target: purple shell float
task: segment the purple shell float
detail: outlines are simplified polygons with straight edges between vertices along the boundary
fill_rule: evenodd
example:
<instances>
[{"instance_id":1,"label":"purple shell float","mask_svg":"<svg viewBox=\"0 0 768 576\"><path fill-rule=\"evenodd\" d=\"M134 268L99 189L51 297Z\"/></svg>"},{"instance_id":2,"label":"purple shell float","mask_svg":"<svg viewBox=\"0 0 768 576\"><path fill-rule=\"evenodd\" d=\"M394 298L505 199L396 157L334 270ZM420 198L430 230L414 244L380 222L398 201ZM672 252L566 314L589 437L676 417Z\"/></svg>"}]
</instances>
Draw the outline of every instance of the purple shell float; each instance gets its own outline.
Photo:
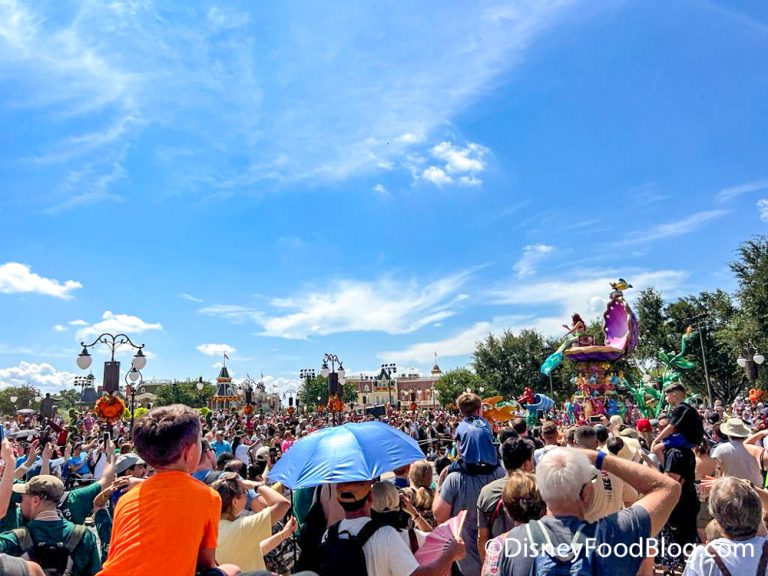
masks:
<instances>
[{"instance_id":1,"label":"purple shell float","mask_svg":"<svg viewBox=\"0 0 768 576\"><path fill-rule=\"evenodd\" d=\"M601 346L573 346L564 351L564 356L574 361L581 362L591 362L614 361L632 352L636 347L638 340L638 323L635 315L620 293L611 294L611 298L603 315L604 325L605 344Z\"/></svg>"}]
</instances>

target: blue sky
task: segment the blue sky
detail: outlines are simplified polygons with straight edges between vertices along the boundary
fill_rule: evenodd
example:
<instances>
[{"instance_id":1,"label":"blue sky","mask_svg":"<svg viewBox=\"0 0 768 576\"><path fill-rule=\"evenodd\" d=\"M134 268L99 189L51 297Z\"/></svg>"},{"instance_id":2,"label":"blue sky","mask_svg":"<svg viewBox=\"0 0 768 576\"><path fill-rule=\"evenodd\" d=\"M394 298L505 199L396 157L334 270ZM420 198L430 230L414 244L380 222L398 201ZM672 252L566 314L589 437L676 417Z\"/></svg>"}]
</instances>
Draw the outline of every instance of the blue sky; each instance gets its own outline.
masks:
<instances>
[{"instance_id":1,"label":"blue sky","mask_svg":"<svg viewBox=\"0 0 768 576\"><path fill-rule=\"evenodd\" d=\"M373 371L384 361L427 372L436 352L443 369L466 365L476 341L490 332L531 327L554 335L574 311L590 317L602 311L611 280L623 275L638 289L653 284L671 298L705 289L735 288L727 266L740 242L765 231L768 220L768 6L754 2L548 2L532 1L299 3L291 2L0 1L0 162L3 174L0 210L0 386L28 382L53 391L73 381L79 341L105 331L126 331L151 352L144 378L214 377L225 350L236 377L260 375L283 389L297 381L300 368L319 367L324 352L337 353L352 373ZM99 380L104 349L93 364Z\"/></svg>"}]
</instances>

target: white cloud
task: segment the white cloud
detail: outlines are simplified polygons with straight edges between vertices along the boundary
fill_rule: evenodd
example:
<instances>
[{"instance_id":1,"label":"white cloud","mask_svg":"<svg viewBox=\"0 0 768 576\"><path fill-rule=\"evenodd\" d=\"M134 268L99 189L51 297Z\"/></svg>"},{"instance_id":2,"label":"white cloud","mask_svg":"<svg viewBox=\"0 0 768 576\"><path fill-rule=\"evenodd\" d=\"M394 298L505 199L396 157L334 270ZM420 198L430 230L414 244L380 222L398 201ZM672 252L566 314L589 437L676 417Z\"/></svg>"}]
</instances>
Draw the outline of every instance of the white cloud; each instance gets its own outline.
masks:
<instances>
[{"instance_id":1,"label":"white cloud","mask_svg":"<svg viewBox=\"0 0 768 576\"><path fill-rule=\"evenodd\" d=\"M59 332L64 332L68 330L69 329L65 326L60 324L58 324L53 327L54 331Z\"/></svg>"},{"instance_id":2,"label":"white cloud","mask_svg":"<svg viewBox=\"0 0 768 576\"><path fill-rule=\"evenodd\" d=\"M679 237L692 233L708 222L725 216L728 212L727 210L709 210L695 213L685 218L671 222L659 224L651 227L647 230L628 234L625 240L618 242L619 245L630 245L646 243L662 239Z\"/></svg>"},{"instance_id":3,"label":"white cloud","mask_svg":"<svg viewBox=\"0 0 768 576\"><path fill-rule=\"evenodd\" d=\"M433 158L444 162L441 166L430 166L422 171L421 178L439 186L457 183L466 186L479 186L483 182L476 176L485 170L484 156L488 153L488 149L476 143L470 143L463 149L448 141L443 141L432 148L430 152Z\"/></svg>"},{"instance_id":4,"label":"white cloud","mask_svg":"<svg viewBox=\"0 0 768 576\"><path fill-rule=\"evenodd\" d=\"M763 190L768 188L768 179L761 179L726 188L717 193L717 199L720 201L727 201L747 193Z\"/></svg>"},{"instance_id":5,"label":"white cloud","mask_svg":"<svg viewBox=\"0 0 768 576\"><path fill-rule=\"evenodd\" d=\"M759 199L756 205L759 213L760 219L764 222L768 223L768 199Z\"/></svg>"},{"instance_id":6,"label":"white cloud","mask_svg":"<svg viewBox=\"0 0 768 576\"><path fill-rule=\"evenodd\" d=\"M453 179L445 173L443 169L434 166L430 166L422 172L422 179L429 181L438 186L446 185L453 183Z\"/></svg>"},{"instance_id":7,"label":"white cloud","mask_svg":"<svg viewBox=\"0 0 768 576\"><path fill-rule=\"evenodd\" d=\"M22 361L18 366L0 369L0 387L19 386L29 384L45 392L56 393L65 388L72 387L74 382L75 373L58 370L48 363L42 363L38 364Z\"/></svg>"},{"instance_id":8,"label":"white cloud","mask_svg":"<svg viewBox=\"0 0 768 576\"><path fill-rule=\"evenodd\" d=\"M261 335L293 339L304 339L312 335L325 335L344 332L363 331L378 331L394 334L410 333L453 315L455 306L467 298L467 294L460 294L459 290L469 277L470 272L462 272L422 286L415 281L385 278L372 282L344 280L334 282L322 291L311 291L286 298L279 298L271 300L272 314L247 307L232 305L220 305L203 308L201 312L211 315L224 317L237 322L254 321L262 327Z\"/></svg>"},{"instance_id":9,"label":"white cloud","mask_svg":"<svg viewBox=\"0 0 768 576\"><path fill-rule=\"evenodd\" d=\"M183 293L179 295L182 299L196 303L202 303L203 301L202 299L198 298L186 293Z\"/></svg>"},{"instance_id":10,"label":"white cloud","mask_svg":"<svg viewBox=\"0 0 768 576\"><path fill-rule=\"evenodd\" d=\"M554 250L553 246L545 244L536 244L524 246L522 258L515 264L513 268L519 278L529 276L535 273L537 264L548 254Z\"/></svg>"},{"instance_id":11,"label":"white cloud","mask_svg":"<svg viewBox=\"0 0 768 576\"><path fill-rule=\"evenodd\" d=\"M377 183L373 188L374 191L383 196L389 195L388 194L388 192L386 188L383 184Z\"/></svg>"},{"instance_id":12,"label":"white cloud","mask_svg":"<svg viewBox=\"0 0 768 576\"><path fill-rule=\"evenodd\" d=\"M232 356L236 352L236 348L227 344L204 343L197 346L196 349L203 354L207 356L222 356L225 354L228 356Z\"/></svg>"},{"instance_id":13,"label":"white cloud","mask_svg":"<svg viewBox=\"0 0 768 576\"><path fill-rule=\"evenodd\" d=\"M71 291L82 288L82 284L76 281L68 280L63 283L55 280L42 277L32 272L28 265L12 262L0 265L0 293L36 293L66 299L72 299Z\"/></svg>"},{"instance_id":14,"label":"white cloud","mask_svg":"<svg viewBox=\"0 0 768 576\"><path fill-rule=\"evenodd\" d=\"M76 319L76 320L69 321L68 324L72 326L86 326L89 324L84 320L80 319Z\"/></svg>"},{"instance_id":15,"label":"white cloud","mask_svg":"<svg viewBox=\"0 0 768 576\"><path fill-rule=\"evenodd\" d=\"M445 167L447 172L452 173L481 172L485 169L483 158L487 152L487 149L475 143L470 143L464 148L459 148L450 142L444 141L437 145L432 150L432 155L436 158L446 161Z\"/></svg>"},{"instance_id":16,"label":"white cloud","mask_svg":"<svg viewBox=\"0 0 768 576\"><path fill-rule=\"evenodd\" d=\"M94 336L105 332L114 334L121 333L135 334L150 330L162 330L162 325L159 323L148 323L136 316L124 314L114 314L110 311L105 311L100 322L81 328L77 333L77 338L82 339L88 336Z\"/></svg>"}]
</instances>

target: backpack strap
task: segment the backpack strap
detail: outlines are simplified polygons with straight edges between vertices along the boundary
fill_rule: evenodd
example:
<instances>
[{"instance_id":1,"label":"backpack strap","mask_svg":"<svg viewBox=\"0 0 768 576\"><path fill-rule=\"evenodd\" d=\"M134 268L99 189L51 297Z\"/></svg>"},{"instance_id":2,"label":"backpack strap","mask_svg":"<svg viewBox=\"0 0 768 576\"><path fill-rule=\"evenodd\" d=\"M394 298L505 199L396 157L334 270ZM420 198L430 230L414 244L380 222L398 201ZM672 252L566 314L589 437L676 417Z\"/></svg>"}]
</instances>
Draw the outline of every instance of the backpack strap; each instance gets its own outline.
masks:
<instances>
[{"instance_id":1,"label":"backpack strap","mask_svg":"<svg viewBox=\"0 0 768 576\"><path fill-rule=\"evenodd\" d=\"M502 511L503 505L503 500L500 496L498 501L494 509L491 513L488 519L488 525L489 537L494 536L493 531L493 527L495 522L500 516L504 512Z\"/></svg>"},{"instance_id":2,"label":"backpack strap","mask_svg":"<svg viewBox=\"0 0 768 576\"><path fill-rule=\"evenodd\" d=\"M731 576L731 574L723 562L722 558L718 555L714 547L710 543L706 549L710 555L720 571L723 576ZM762 563L763 559L762 556L760 562Z\"/></svg>"},{"instance_id":3,"label":"backpack strap","mask_svg":"<svg viewBox=\"0 0 768 576\"><path fill-rule=\"evenodd\" d=\"M377 530L383 526L383 525L372 520L367 522L363 527L358 533L355 539L359 544L361 548L363 547L370 538Z\"/></svg>"},{"instance_id":4,"label":"backpack strap","mask_svg":"<svg viewBox=\"0 0 768 576\"><path fill-rule=\"evenodd\" d=\"M768 567L768 541L764 541L762 550L762 554L760 558L758 568L756 574L758 576L765 576L766 567Z\"/></svg>"},{"instance_id":5,"label":"backpack strap","mask_svg":"<svg viewBox=\"0 0 768 576\"><path fill-rule=\"evenodd\" d=\"M86 526L77 524L75 525L66 542L64 546L67 551L71 554L73 553L75 549L79 544L85 534L86 530Z\"/></svg>"},{"instance_id":6,"label":"backpack strap","mask_svg":"<svg viewBox=\"0 0 768 576\"><path fill-rule=\"evenodd\" d=\"M414 528L409 528L408 531L409 541L411 552L415 555L419 548L418 541Z\"/></svg>"},{"instance_id":7,"label":"backpack strap","mask_svg":"<svg viewBox=\"0 0 768 576\"><path fill-rule=\"evenodd\" d=\"M23 554L27 554L33 549L35 544L27 527L22 527L11 530L14 535L15 535Z\"/></svg>"}]
</instances>

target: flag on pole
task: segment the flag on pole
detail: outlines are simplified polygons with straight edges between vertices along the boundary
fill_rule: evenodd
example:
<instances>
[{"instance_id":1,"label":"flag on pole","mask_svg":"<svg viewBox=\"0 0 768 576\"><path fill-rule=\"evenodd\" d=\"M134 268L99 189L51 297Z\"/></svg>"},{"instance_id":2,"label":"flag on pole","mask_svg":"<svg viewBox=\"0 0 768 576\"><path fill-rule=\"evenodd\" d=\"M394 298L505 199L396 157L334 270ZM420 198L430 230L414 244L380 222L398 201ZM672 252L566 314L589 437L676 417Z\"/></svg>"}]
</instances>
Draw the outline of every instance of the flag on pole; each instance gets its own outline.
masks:
<instances>
[{"instance_id":1,"label":"flag on pole","mask_svg":"<svg viewBox=\"0 0 768 576\"><path fill-rule=\"evenodd\" d=\"M227 359L228 361L229 358L227 354L225 352L224 355L224 359Z\"/></svg>"}]
</instances>

